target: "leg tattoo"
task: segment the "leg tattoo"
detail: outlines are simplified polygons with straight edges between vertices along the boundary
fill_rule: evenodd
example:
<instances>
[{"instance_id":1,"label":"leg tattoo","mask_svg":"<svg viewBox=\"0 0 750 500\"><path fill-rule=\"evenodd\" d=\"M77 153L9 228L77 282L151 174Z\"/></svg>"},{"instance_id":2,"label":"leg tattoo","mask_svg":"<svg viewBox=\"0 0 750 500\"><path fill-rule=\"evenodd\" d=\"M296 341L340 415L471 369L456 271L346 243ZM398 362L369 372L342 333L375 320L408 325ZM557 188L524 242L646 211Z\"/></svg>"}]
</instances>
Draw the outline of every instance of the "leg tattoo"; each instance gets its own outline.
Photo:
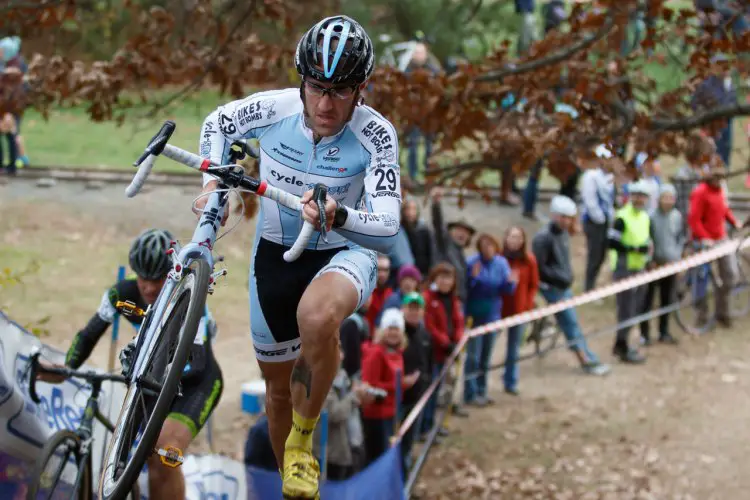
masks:
<instances>
[{"instance_id":1,"label":"leg tattoo","mask_svg":"<svg viewBox=\"0 0 750 500\"><path fill-rule=\"evenodd\" d=\"M294 365L291 375L291 383L297 382L301 384L306 388L306 398L310 400L312 383L312 373L304 357L301 356Z\"/></svg>"}]
</instances>

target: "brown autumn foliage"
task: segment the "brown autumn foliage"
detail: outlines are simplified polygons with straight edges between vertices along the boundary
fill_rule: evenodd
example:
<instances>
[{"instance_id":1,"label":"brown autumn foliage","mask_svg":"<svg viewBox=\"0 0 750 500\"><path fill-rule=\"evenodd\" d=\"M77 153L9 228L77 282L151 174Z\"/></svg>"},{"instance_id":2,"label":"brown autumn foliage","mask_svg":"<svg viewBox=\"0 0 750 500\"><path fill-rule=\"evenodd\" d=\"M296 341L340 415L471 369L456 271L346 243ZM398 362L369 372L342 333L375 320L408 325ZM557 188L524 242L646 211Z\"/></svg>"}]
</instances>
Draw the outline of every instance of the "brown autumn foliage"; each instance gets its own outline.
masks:
<instances>
[{"instance_id":1,"label":"brown autumn foliage","mask_svg":"<svg viewBox=\"0 0 750 500\"><path fill-rule=\"evenodd\" d=\"M392 121L401 133L415 126L436 136L439 146L433 182L450 182L476 188L481 171L510 164L517 173L526 170L541 157L549 158L547 166L554 175L562 178L574 167L573 158L597 144L607 143L614 147L637 144L638 149L679 155L689 146L694 129L707 128L711 134L729 117L750 113L750 106L741 104L718 107L714 104L691 108L691 98L698 84L710 74L719 74L731 66L744 82L748 67L738 55L750 48L750 35L734 36L723 24L703 31L696 28L696 13L692 9L676 10L667 6L665 0L651 0L648 11L657 21L637 48L626 57L619 55L629 21L637 7L637 0L599 0L576 4L570 18L570 30L551 33L535 44L522 59L513 58L506 43L482 61L463 65L455 74L434 76L418 71L407 75L391 67L378 67L367 92L367 101ZM54 105L84 103L92 120L123 119L135 93L148 103L147 90L184 86L170 100L210 84L233 96L242 96L248 86L289 85L295 41L307 24L314 1L269 0L229 1L233 15L220 15L228 7L209 0L175 0L174 10L157 7L132 14L139 20L126 42L109 61L86 63L59 55L34 53L26 79L29 102L44 114ZM75 22L90 3L84 0L11 0L9 6L0 7L0 29L30 36L52 33L63 22ZM683 83L665 91L658 88L653 72L683 47L687 52ZM578 117L555 111L555 102L563 102L576 110ZM10 110L14 101L0 91L0 110ZM499 104L511 94L524 105L505 108ZM259 25L276 27L275 36L260 37ZM711 56L722 52L729 61L711 62ZM166 103L155 103L154 112Z\"/></svg>"}]
</instances>

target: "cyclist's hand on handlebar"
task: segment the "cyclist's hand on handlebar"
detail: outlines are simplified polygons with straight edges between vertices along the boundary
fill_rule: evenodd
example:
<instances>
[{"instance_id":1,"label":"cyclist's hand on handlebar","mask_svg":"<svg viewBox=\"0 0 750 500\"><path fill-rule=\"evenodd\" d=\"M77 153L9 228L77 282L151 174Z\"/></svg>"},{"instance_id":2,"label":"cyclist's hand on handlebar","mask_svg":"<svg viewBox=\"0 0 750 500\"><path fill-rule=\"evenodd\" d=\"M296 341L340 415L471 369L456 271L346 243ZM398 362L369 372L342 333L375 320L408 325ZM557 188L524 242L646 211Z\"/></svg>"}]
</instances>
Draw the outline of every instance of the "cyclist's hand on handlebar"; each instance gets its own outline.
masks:
<instances>
[{"instance_id":1,"label":"cyclist's hand on handlebar","mask_svg":"<svg viewBox=\"0 0 750 500\"><path fill-rule=\"evenodd\" d=\"M193 208L193 212L199 217L201 216L202 212L206 205L208 200L208 195L202 196L198 199L196 201ZM215 190L218 188L218 181L211 181L202 188L201 195ZM221 223L223 227L226 223L230 210L230 203L228 199L227 201Z\"/></svg>"},{"instance_id":2,"label":"cyclist's hand on handlebar","mask_svg":"<svg viewBox=\"0 0 750 500\"><path fill-rule=\"evenodd\" d=\"M320 227L319 212L317 204L313 199L313 190L308 190L303 195L301 199L302 204L304 205L302 215L304 220L313 224L314 228L320 232ZM326 230L330 231L332 227L335 212L337 205L335 200L327 196L325 208L326 216Z\"/></svg>"},{"instance_id":3,"label":"cyclist's hand on handlebar","mask_svg":"<svg viewBox=\"0 0 750 500\"><path fill-rule=\"evenodd\" d=\"M53 384L57 384L63 382L66 378L64 375L50 373L42 371L45 369L56 368L64 368L64 365L52 364L39 360L40 369L37 373L37 380L38 380Z\"/></svg>"}]
</instances>

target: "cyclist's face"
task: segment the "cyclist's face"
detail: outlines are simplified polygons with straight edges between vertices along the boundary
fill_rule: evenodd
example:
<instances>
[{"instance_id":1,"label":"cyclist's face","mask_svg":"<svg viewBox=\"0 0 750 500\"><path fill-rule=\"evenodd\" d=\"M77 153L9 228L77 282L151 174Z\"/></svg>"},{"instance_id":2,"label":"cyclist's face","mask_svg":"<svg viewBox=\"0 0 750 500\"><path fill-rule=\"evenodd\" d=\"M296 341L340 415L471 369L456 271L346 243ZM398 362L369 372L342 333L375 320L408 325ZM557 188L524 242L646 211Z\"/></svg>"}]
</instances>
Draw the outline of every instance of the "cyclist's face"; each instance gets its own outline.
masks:
<instances>
[{"instance_id":1,"label":"cyclist's face","mask_svg":"<svg viewBox=\"0 0 750 500\"><path fill-rule=\"evenodd\" d=\"M308 124L315 134L320 137L333 136L341 130L350 117L355 100L358 96L357 87L336 85L306 78L303 85L305 94L305 109L308 120ZM360 90L365 86L361 85Z\"/></svg>"},{"instance_id":2,"label":"cyclist's face","mask_svg":"<svg viewBox=\"0 0 750 500\"><path fill-rule=\"evenodd\" d=\"M155 302L164 284L166 277L158 280L150 280L139 277L137 277L137 286L140 293L146 304L151 305Z\"/></svg>"}]
</instances>

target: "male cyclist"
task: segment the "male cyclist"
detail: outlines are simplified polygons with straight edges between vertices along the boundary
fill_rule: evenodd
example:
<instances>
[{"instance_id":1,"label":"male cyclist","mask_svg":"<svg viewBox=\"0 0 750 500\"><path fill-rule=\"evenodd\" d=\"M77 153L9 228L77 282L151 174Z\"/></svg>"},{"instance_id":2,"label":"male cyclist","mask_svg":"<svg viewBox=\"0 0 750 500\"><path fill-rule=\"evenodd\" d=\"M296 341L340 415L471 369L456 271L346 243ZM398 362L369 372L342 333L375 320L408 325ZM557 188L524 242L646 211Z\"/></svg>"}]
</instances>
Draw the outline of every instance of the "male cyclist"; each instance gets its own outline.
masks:
<instances>
[{"instance_id":1,"label":"male cyclist","mask_svg":"<svg viewBox=\"0 0 750 500\"><path fill-rule=\"evenodd\" d=\"M135 239L129 251L129 264L136 276L119 281L103 295L99 308L83 329L76 336L67 353L65 364L74 369L79 368L88 358L99 340L113 321L117 302L132 301L138 308L145 309L156 301L172 264L170 258L166 253L174 239L168 231L157 229L148 229ZM208 314L202 318L191 354L191 362L182 379L182 395L176 398L162 428L155 448L175 447L184 452L200 430L218 403L223 389L222 373L211 349L211 342L216 330L214 322ZM158 456L153 455L148 459L149 475L149 498L159 500L164 499L185 498L185 481L181 470L163 465ZM63 380L57 375L40 373L39 379L56 384ZM137 327L141 323L142 317L133 315L126 318Z\"/></svg>"},{"instance_id":2,"label":"male cyclist","mask_svg":"<svg viewBox=\"0 0 750 500\"><path fill-rule=\"evenodd\" d=\"M286 263L281 256L295 240L303 224L299 214L262 197L250 271L250 311L252 336L257 359L266 382L266 403L272 442L282 477L284 498L318 499L319 466L312 453L312 435L339 364L339 325L363 304L375 286L377 270L376 251L387 253L399 231L401 196L397 135L391 123L362 102L361 94L374 67L373 44L361 25L347 16L335 16L321 20L302 37L297 47L295 63L302 80L299 88L261 92L218 108L206 118L201 133L200 154L218 164L225 164L232 141L247 138L258 138L260 146L260 180L301 196L304 204L302 218L320 228L318 207L312 200L312 187L319 182L327 185L326 218L329 233L316 232L307 248L296 262ZM204 193L216 189L218 183L209 175L204 176Z\"/></svg>"}]
</instances>

